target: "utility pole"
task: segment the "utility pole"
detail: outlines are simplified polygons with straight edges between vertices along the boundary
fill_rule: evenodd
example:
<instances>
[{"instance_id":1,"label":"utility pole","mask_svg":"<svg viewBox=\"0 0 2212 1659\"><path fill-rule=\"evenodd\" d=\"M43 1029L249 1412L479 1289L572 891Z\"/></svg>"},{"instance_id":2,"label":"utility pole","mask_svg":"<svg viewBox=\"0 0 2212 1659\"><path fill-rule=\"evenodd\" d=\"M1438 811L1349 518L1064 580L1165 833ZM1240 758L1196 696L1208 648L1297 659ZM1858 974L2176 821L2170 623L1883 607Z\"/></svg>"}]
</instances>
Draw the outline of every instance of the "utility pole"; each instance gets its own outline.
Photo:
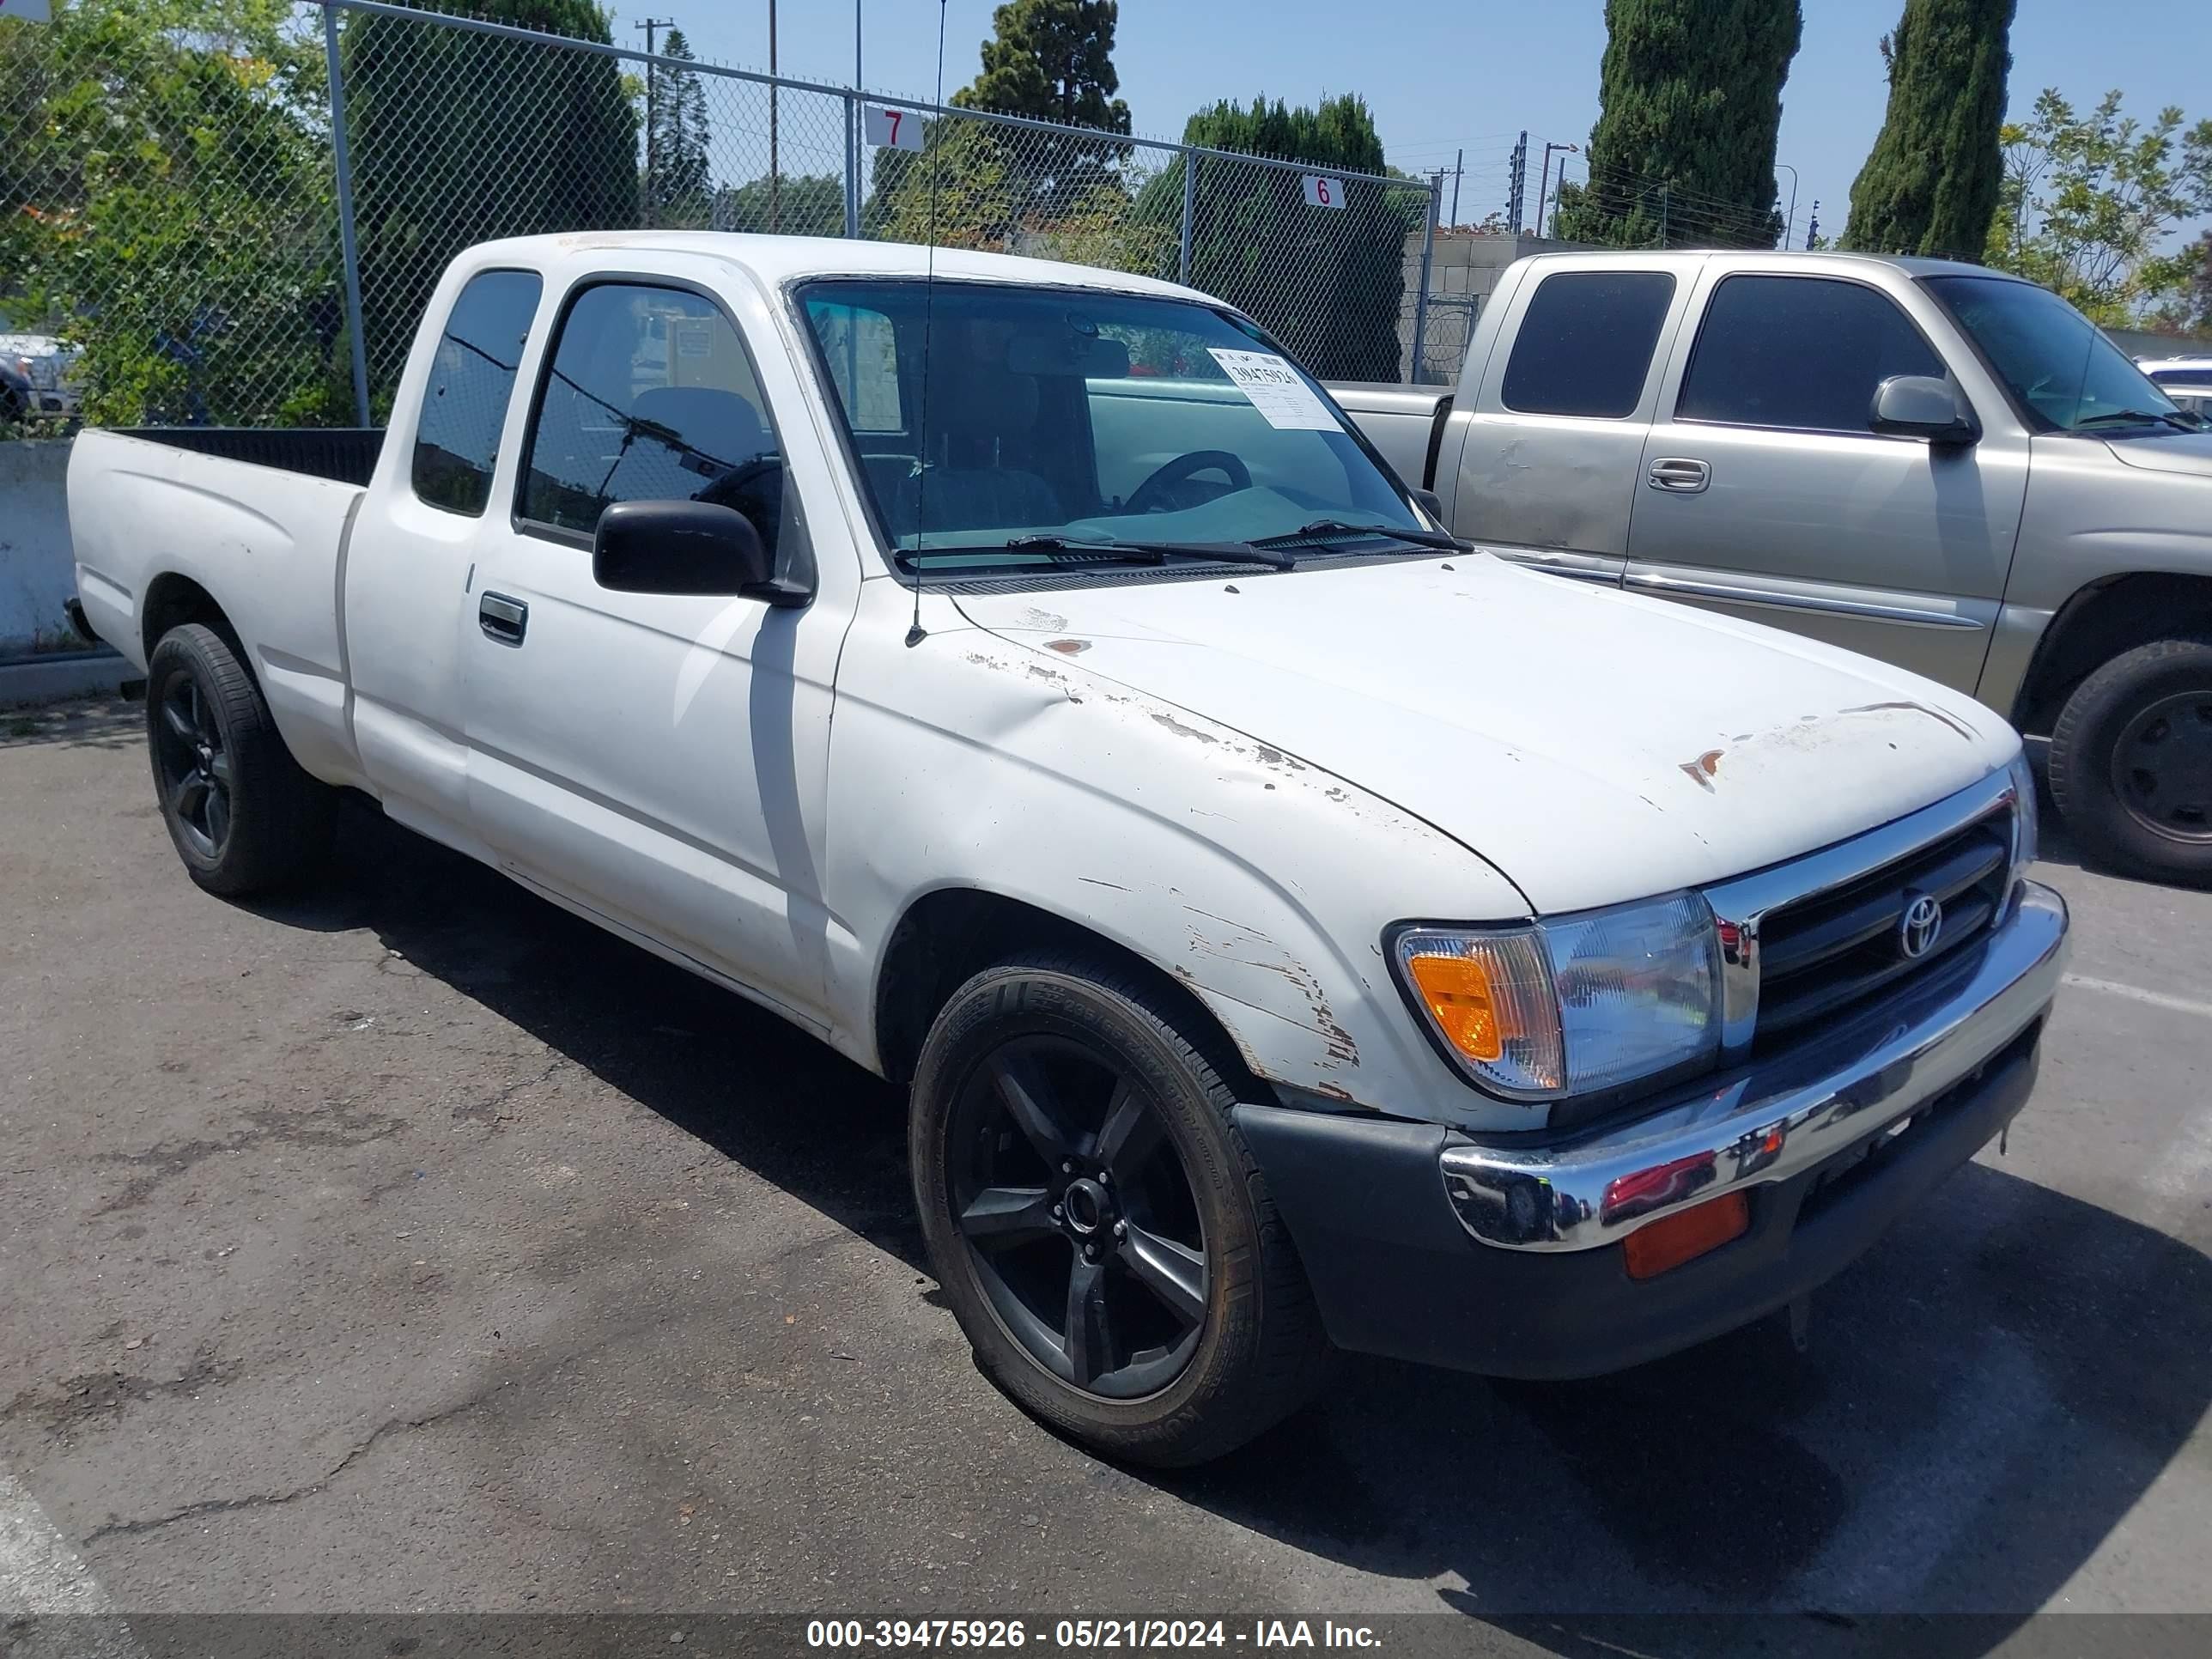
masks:
<instances>
[{"instance_id":1,"label":"utility pole","mask_svg":"<svg viewBox=\"0 0 2212 1659\"><path fill-rule=\"evenodd\" d=\"M1536 212L1534 232L1539 240L1542 238L1545 205L1550 179L1550 161L1553 152L1578 153L1578 146L1572 143L1558 143L1547 142L1544 148ZM1565 164L1563 160L1560 177L1563 183Z\"/></svg>"},{"instance_id":2,"label":"utility pole","mask_svg":"<svg viewBox=\"0 0 2212 1659\"><path fill-rule=\"evenodd\" d=\"M1818 239L1818 214L1820 204L1817 198L1813 202L1808 218L1808 229L1805 246L1808 251L1813 249Z\"/></svg>"},{"instance_id":3,"label":"utility pole","mask_svg":"<svg viewBox=\"0 0 2212 1659\"><path fill-rule=\"evenodd\" d=\"M1660 214L1660 247L1663 250L1668 247L1668 210L1671 180L1662 181L1661 187Z\"/></svg>"},{"instance_id":4,"label":"utility pole","mask_svg":"<svg viewBox=\"0 0 2212 1659\"><path fill-rule=\"evenodd\" d=\"M647 228L652 227L655 218L653 192L657 185L655 142L657 124L656 83L656 32L661 28L675 27L674 20L650 17L633 21L632 28L644 30L647 39L646 85L647 110L645 179L641 216Z\"/></svg>"},{"instance_id":5,"label":"utility pole","mask_svg":"<svg viewBox=\"0 0 2212 1659\"><path fill-rule=\"evenodd\" d=\"M771 233L780 232L779 88L775 78L777 72L777 15L776 0L769 0L769 54L770 113L769 126L770 160L769 198Z\"/></svg>"},{"instance_id":6,"label":"utility pole","mask_svg":"<svg viewBox=\"0 0 2212 1659\"><path fill-rule=\"evenodd\" d=\"M1517 236L1522 232L1525 183L1525 163L1528 149L1528 134L1523 129L1512 152L1509 169L1509 196L1507 220L1509 232Z\"/></svg>"},{"instance_id":7,"label":"utility pole","mask_svg":"<svg viewBox=\"0 0 2212 1659\"><path fill-rule=\"evenodd\" d=\"M1455 228L1459 222L1459 204L1460 189L1463 167L1463 147L1456 150L1454 173L1454 186L1449 223Z\"/></svg>"}]
</instances>

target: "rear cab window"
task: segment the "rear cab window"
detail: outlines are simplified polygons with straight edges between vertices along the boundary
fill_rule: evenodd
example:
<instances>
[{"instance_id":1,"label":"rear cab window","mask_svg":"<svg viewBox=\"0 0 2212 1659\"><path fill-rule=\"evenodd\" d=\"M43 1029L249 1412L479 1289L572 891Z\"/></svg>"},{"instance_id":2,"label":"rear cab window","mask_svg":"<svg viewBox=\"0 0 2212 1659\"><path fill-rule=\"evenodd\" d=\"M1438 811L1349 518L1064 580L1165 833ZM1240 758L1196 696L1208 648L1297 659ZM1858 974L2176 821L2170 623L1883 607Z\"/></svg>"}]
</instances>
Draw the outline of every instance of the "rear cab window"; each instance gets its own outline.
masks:
<instances>
[{"instance_id":1,"label":"rear cab window","mask_svg":"<svg viewBox=\"0 0 2212 1659\"><path fill-rule=\"evenodd\" d=\"M1886 295L1861 283L1803 276L1731 275L1718 283L1709 303L1677 399L1676 420L1855 434L1872 433L1869 418L1875 392L1884 379L1899 375L1946 376L1946 365L1904 312Z\"/></svg>"},{"instance_id":2,"label":"rear cab window","mask_svg":"<svg viewBox=\"0 0 2212 1659\"><path fill-rule=\"evenodd\" d=\"M1640 402L1653 356L1674 293L1674 277L1665 270L1560 271L1543 277L1520 319L1499 396L1507 409L1521 413L1621 420L1633 414Z\"/></svg>"},{"instance_id":3,"label":"rear cab window","mask_svg":"<svg viewBox=\"0 0 2212 1659\"><path fill-rule=\"evenodd\" d=\"M500 440L525 346L542 290L542 278L535 272L500 269L479 272L470 279L456 299L434 353L416 431L410 482L416 495L428 505L465 516L480 516L489 502Z\"/></svg>"}]
</instances>

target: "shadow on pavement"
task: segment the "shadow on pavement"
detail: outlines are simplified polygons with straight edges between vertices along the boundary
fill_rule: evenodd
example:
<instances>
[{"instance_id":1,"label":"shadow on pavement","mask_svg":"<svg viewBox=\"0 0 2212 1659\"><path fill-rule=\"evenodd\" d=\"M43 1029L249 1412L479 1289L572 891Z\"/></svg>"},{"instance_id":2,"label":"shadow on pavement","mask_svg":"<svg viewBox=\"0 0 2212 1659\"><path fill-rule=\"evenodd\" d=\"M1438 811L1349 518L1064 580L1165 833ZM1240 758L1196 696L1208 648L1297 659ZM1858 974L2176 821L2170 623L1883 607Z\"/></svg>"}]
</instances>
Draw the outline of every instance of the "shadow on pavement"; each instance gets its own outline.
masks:
<instances>
[{"instance_id":1,"label":"shadow on pavement","mask_svg":"<svg viewBox=\"0 0 2212 1659\"><path fill-rule=\"evenodd\" d=\"M1575 1383L1501 1383L1370 1359L1351 1359L1328 1400L1230 1459L1195 1472L1144 1477L1166 1492L1296 1548L1392 1578L1463 1580L1438 1602L1561 1654L1620 1650L1612 1638L1549 1610L1589 1606L1595 1585L1627 1586L1617 1613L1762 1613L1760 1626L1731 1626L1748 1647L1848 1632L1867 1610L1982 1614L1946 1624L1941 1650L1983 1653L2058 1593L2191 1438L2212 1401L2212 1261L2185 1243L1978 1163L1815 1298L1810 1353L1797 1355L1773 1321L1618 1376ZM292 927L371 930L415 965L481 1002L711 1147L926 1273L905 1174L902 1102L895 1091L771 1015L604 934L479 866L357 811L344 817L342 878L313 896L256 908ZM1731 1645L1709 1629L1696 1651Z\"/></svg>"}]
</instances>

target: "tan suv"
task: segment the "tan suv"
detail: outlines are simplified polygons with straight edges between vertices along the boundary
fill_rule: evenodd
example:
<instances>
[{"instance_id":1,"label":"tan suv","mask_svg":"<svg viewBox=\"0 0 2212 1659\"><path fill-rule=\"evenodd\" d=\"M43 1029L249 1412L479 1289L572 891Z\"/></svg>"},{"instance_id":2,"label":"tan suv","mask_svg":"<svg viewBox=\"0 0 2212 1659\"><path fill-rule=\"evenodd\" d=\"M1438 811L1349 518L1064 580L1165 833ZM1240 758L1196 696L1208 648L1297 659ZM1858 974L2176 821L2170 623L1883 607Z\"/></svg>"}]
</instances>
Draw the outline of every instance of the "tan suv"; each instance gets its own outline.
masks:
<instances>
[{"instance_id":1,"label":"tan suv","mask_svg":"<svg viewBox=\"0 0 2212 1659\"><path fill-rule=\"evenodd\" d=\"M2203 416L2181 409L2081 313L2042 288L1970 264L1833 253L1601 252L1537 256L1509 266L1482 313L1456 389L1345 386L1331 389L1403 476L1434 489L1449 526L1504 556L1561 575L1643 591L1802 633L1887 659L1974 695L2028 732L2049 734L2051 792L2080 844L2103 862L2167 878L2212 882L2212 434Z\"/></svg>"}]
</instances>

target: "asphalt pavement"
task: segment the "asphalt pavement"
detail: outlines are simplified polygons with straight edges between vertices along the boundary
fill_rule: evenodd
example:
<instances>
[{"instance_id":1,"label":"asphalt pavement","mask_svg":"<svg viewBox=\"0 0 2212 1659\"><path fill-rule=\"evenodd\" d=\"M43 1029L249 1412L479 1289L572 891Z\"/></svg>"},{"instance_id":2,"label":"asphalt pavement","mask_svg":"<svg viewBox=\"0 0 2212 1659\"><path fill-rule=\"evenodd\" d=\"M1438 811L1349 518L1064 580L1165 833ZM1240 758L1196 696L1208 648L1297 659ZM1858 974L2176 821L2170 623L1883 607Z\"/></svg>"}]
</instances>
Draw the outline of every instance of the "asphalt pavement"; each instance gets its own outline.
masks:
<instances>
[{"instance_id":1,"label":"asphalt pavement","mask_svg":"<svg viewBox=\"0 0 2212 1659\"><path fill-rule=\"evenodd\" d=\"M900 1098L799 1032L359 810L347 814L331 880L302 898L243 907L203 896L183 876L156 815L136 708L97 703L0 720L0 1610L911 1614L1429 1613L1468 1651L1596 1651L1577 1619L1610 1613L1768 1613L1780 1633L1846 1630L1877 1613L1978 1614L1954 1650L2004 1647L2036 1611L2212 1612L2212 897L2084 872L2053 833L2042 872L2074 906L2076 945L2035 1098L2017 1125L1816 1299L1806 1355L1772 1322L1614 1379L1508 1385L1354 1359L1325 1401L1219 1466L1166 1477L1107 1467L1029 1421L979 1376L926 1267L906 1187Z\"/></svg>"}]
</instances>

